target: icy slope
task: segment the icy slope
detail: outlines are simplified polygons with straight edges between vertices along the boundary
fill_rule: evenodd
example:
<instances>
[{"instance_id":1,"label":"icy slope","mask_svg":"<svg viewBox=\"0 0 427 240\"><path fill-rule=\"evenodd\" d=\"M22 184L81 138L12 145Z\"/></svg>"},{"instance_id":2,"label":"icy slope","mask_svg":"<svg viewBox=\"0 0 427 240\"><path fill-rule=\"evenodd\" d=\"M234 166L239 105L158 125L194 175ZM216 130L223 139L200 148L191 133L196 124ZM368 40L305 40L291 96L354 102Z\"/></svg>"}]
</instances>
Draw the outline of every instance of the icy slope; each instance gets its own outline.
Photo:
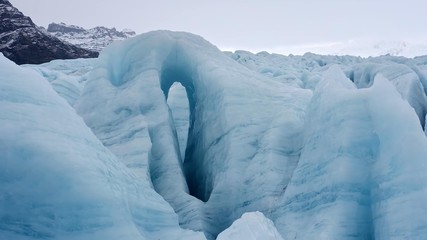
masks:
<instances>
[{"instance_id":1,"label":"icy slope","mask_svg":"<svg viewBox=\"0 0 427 240\"><path fill-rule=\"evenodd\" d=\"M106 149L85 125L72 108L54 92L48 82L32 71L19 67L0 55L0 109L2 113L0 120L0 206L0 239L176 239L203 239L203 235L179 230L177 217L171 208L158 194L153 191L148 182L137 181L135 176Z\"/></svg>"},{"instance_id":2,"label":"icy slope","mask_svg":"<svg viewBox=\"0 0 427 240\"><path fill-rule=\"evenodd\" d=\"M34 70L47 80L49 82L50 82L54 90L62 97L67 100L67 101L72 107L80 96L86 82L88 73L92 70L97 60L98 59L79 59L77 60L54 60L48 63L37 65L23 65L23 66Z\"/></svg>"}]
</instances>

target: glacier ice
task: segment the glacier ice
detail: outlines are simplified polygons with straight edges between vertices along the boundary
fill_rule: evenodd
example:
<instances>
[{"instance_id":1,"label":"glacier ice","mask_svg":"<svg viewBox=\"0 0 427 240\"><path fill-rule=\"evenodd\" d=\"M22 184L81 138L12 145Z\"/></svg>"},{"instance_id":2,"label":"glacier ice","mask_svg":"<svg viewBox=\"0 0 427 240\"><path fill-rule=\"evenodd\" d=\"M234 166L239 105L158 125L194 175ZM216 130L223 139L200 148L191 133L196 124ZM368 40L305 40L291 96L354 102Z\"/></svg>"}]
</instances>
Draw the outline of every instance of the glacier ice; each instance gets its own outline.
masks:
<instances>
[{"instance_id":1,"label":"glacier ice","mask_svg":"<svg viewBox=\"0 0 427 240\"><path fill-rule=\"evenodd\" d=\"M43 77L50 82L54 90L62 97L72 106L74 105L77 100L80 96L85 83L86 82L88 73L91 71L97 59L80 59L76 60L54 60L50 62L37 65L22 65L37 72Z\"/></svg>"},{"instance_id":2,"label":"glacier ice","mask_svg":"<svg viewBox=\"0 0 427 240\"><path fill-rule=\"evenodd\" d=\"M372 199L365 193L372 191L367 173L372 170L368 163L377 159L375 144L380 140L374 132L364 96L374 80L360 75L377 77L382 74L389 78L404 99L408 100L416 111L409 108L404 115L419 113L419 121L424 121L425 95L418 75L397 60L366 63L360 57L322 57L314 55L307 55L308 60L300 62L287 59L295 66L288 66L280 60L281 56L272 56L273 62L282 65L265 67L260 59L268 63L270 55L261 52L253 59L249 53L245 60L232 54L231 61L209 43L198 37L189 34L160 31L146 34L125 42L116 44L101 54L100 62L93 72L77 107L78 111L101 141L107 146L139 176L151 179L154 187L173 207L180 217L181 226L195 230L203 230L208 237L214 237L245 212L252 211L261 211L274 220L279 230L286 239L289 235L287 221L292 215L287 207L291 208L293 183L304 166L314 166L315 156L325 153L325 161L342 152L343 158L349 159L349 166L357 166L360 171L355 171L353 178L346 178L345 171L325 180L324 194L337 188L342 191L349 190L348 196L359 197L362 206L346 207L346 202L338 203L337 208L349 209L347 213L330 216L347 216L352 213L358 213L358 217L326 226L334 230L329 236L346 233L361 237L372 236L373 223L369 222L369 212L364 204ZM181 98L183 102L188 101L190 114L188 136L184 158L182 149L183 143L177 136L177 129L185 119L178 124L168 95L172 85L177 82L183 85L188 99ZM336 85L338 90L317 94L329 96L327 107L316 111L320 97L312 97L312 88L321 93L325 86ZM303 173L303 181L309 181L323 170L323 166ZM307 218L313 220L329 214L327 209L320 213L307 212ZM321 146L309 154L310 138L324 137L314 143ZM348 95L347 91L355 93L350 100L337 101L339 95ZM349 120L349 125L342 132L337 130L341 123ZM294 227L299 232L304 221L291 221L300 227ZM310 191L303 195L295 198L309 199ZM326 173L334 171L336 165L331 165ZM337 181L337 186L329 186L333 179ZM352 186L364 194L354 193ZM304 213L296 211L296 216L302 217ZM366 86L360 83L367 80L371 81ZM420 124L413 128L422 132ZM348 226L339 232L339 225ZM247 68L237 65L240 60ZM261 73L250 72L249 67ZM319 195L320 202L324 195ZM331 211L337 211L334 206Z\"/></svg>"},{"instance_id":3,"label":"glacier ice","mask_svg":"<svg viewBox=\"0 0 427 240\"><path fill-rule=\"evenodd\" d=\"M382 76L377 76L371 88L360 90L350 81L338 67L332 67L325 75L325 80L320 82L316 89L311 103L308 108L304 147L300 159L285 193L282 206L275 214L273 218L278 229L286 239L423 239L427 230L427 210L424 203L427 196L426 176L425 171L426 166L427 142L412 108L403 101L393 85Z\"/></svg>"},{"instance_id":4,"label":"glacier ice","mask_svg":"<svg viewBox=\"0 0 427 240\"><path fill-rule=\"evenodd\" d=\"M190 112L189 111L189 104L186 91L184 87L179 83L175 82L170 88L167 94L167 103L170 109L176 131L179 147L182 162L185 157L185 152L187 144L189 125Z\"/></svg>"},{"instance_id":5,"label":"glacier ice","mask_svg":"<svg viewBox=\"0 0 427 240\"><path fill-rule=\"evenodd\" d=\"M208 239L255 237L243 234L248 225L254 233L274 233L276 228L284 239L422 239L427 233L427 142L425 134L427 57L409 59L388 56L374 58L306 54L304 56L283 56L264 52L254 54L242 51L224 53L200 37L183 32L155 31L109 46L97 60L56 61L42 65L0 68L1 74L17 81L0 81L0 106L6 117L0 118L0 139L8 144L0 146L9 164L16 171L3 176L23 176L23 170L9 163L23 154L35 165L45 164L31 171L35 176L42 176L42 170L54 175L51 182L22 181L23 190L35 189L49 198L31 197L42 203L42 210L31 210L28 218L23 218L17 208L10 208L1 233L16 236L29 229L38 229L30 234L41 233L39 227L56 236L82 239L97 236L111 240L125 232L131 239L203 239L203 234L179 228L203 231ZM44 203L52 203L52 213L57 208L64 222L85 216L87 221L73 225L72 233L64 231L52 218ZM7 186L10 194L0 200L4 210L9 197L28 205L18 187L13 193L10 179L2 178L0 186ZM82 215L72 215L63 209L79 202ZM21 225L9 216L21 216L26 222ZM24 81L34 78L37 86ZM105 223L99 228L90 221ZM65 205L53 200L69 200ZM42 105L36 98L46 97ZM26 150L13 152L12 147ZM33 151L33 147L41 150L43 153ZM12 64L2 60L4 66Z\"/></svg>"},{"instance_id":6,"label":"glacier ice","mask_svg":"<svg viewBox=\"0 0 427 240\"><path fill-rule=\"evenodd\" d=\"M55 93L47 81L33 71L19 67L0 55L0 108L2 113L0 117L0 200L0 239L185 239L204 239L203 234L179 229L177 216L170 207L147 183L136 181L136 177L108 150L99 141L70 106Z\"/></svg>"},{"instance_id":7,"label":"glacier ice","mask_svg":"<svg viewBox=\"0 0 427 240\"><path fill-rule=\"evenodd\" d=\"M250 212L244 214L241 218L237 219L231 226L222 232L218 235L217 240L242 240L240 239L249 240L284 240L280 234L275 227L273 222L265 217L261 212Z\"/></svg>"},{"instance_id":8,"label":"glacier ice","mask_svg":"<svg viewBox=\"0 0 427 240\"><path fill-rule=\"evenodd\" d=\"M245 51L237 51L234 53L226 53L232 58L241 64L272 79L286 83L291 85L314 90L319 81L323 79L323 74L331 65L336 64L345 72L347 77L355 83L358 88L363 88L370 87L373 83L374 78L379 74L383 75L393 83L403 98L406 99L415 110L420 120L421 125L424 126L427 109L427 100L426 96L427 90L427 66L425 57L419 57L412 59L401 57L383 56L372 58L365 58L350 56L324 56L308 53L302 56L285 56L277 54L271 54L264 52L255 54Z\"/></svg>"},{"instance_id":9,"label":"glacier ice","mask_svg":"<svg viewBox=\"0 0 427 240\"><path fill-rule=\"evenodd\" d=\"M425 120L425 116L427 112L427 99L423 85L419 75L411 67L404 64L385 64L383 60L380 64L370 63L364 63L353 66L352 72L350 72L351 75L355 84L360 88L371 86L375 77L379 74L385 77L393 83L398 91L404 99L406 99L415 110L420 120L422 126L424 126Z\"/></svg>"},{"instance_id":10,"label":"glacier ice","mask_svg":"<svg viewBox=\"0 0 427 240\"><path fill-rule=\"evenodd\" d=\"M289 181L292 170L296 165L302 142L300 133L303 129L304 110L311 96L311 91L286 85L258 75L229 58L208 42L191 34L160 31L150 33L113 45L101 54L99 64L92 73L77 105L77 110L101 141L141 178L150 178L154 187L177 211L182 226L196 230L204 230L208 236L215 236L243 213L252 210L269 210L275 205L275 199L283 193L283 187ZM167 93L174 82L178 82L186 88L190 113L188 139L183 162L181 157L172 117L166 101Z\"/></svg>"}]
</instances>

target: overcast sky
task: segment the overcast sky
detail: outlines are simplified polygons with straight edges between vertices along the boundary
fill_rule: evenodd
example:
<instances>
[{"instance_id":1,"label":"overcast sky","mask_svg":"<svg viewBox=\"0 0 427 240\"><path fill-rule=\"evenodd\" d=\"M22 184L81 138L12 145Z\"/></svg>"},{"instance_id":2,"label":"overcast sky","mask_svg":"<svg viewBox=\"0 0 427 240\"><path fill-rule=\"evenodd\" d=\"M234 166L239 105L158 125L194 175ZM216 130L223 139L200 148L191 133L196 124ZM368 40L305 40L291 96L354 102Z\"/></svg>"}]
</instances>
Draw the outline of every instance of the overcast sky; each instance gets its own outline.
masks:
<instances>
[{"instance_id":1,"label":"overcast sky","mask_svg":"<svg viewBox=\"0 0 427 240\"><path fill-rule=\"evenodd\" d=\"M245 49L255 51L281 49L291 47L297 49L302 46L327 46L333 44L362 40L406 41L410 42L427 40L427 1L423 0L263 0L151 0L118 0L9 0L12 4L19 8L23 13L31 17L36 24L46 27L50 22L63 22L88 28L100 25L121 29L126 28L132 29L139 33L160 29L187 31L200 35L222 49Z\"/></svg>"}]
</instances>

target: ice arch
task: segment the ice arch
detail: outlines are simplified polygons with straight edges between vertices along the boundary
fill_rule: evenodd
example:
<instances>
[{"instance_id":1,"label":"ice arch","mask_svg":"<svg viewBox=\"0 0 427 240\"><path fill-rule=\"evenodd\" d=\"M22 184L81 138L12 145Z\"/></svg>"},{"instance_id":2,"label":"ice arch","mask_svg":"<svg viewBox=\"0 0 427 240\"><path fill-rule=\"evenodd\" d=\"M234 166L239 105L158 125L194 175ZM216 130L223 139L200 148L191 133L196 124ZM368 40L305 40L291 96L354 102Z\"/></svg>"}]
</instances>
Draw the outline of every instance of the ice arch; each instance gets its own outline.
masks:
<instances>
[{"instance_id":1,"label":"ice arch","mask_svg":"<svg viewBox=\"0 0 427 240\"><path fill-rule=\"evenodd\" d=\"M170 88L174 83L178 82L185 88L189 105L189 111L190 115L189 120L189 136L183 160L181 155L177 157L184 162L185 169L182 169L190 195L194 196L204 202L208 200L212 187L212 181L208 178L210 177L205 168L199 164L203 163L203 152L196 152L197 142L194 140L203 138L202 131L195 131L194 128L198 113L201 109L195 107L200 97L200 93L195 91L194 81L190 71L188 68L190 64L184 60L179 62L176 57L175 60L167 60L160 73L160 86L167 100ZM163 181L162 176L152 175L151 176L154 183L154 187L157 188L156 184L157 180L156 178L161 178L157 181ZM151 162L152 166L160 165L157 167L162 168L162 164L159 160L158 162ZM176 127L173 123L172 128ZM161 189L156 189L161 192Z\"/></svg>"},{"instance_id":2,"label":"ice arch","mask_svg":"<svg viewBox=\"0 0 427 240\"><path fill-rule=\"evenodd\" d=\"M181 225L187 228L204 231L207 236L214 236L227 227L244 212L258 210L266 213L270 209L274 209L275 199L282 195L297 163L301 147L304 110L311 96L311 91L294 88L265 78L237 63L202 38L191 34L161 31L145 34L121 43L114 44L101 54L99 66L93 71L77 107L78 111L101 141L144 181L151 181L154 187L172 206L179 215ZM178 81L186 88L190 107L190 128L184 163L180 158L174 126L165 97L171 85Z\"/></svg>"},{"instance_id":3,"label":"ice arch","mask_svg":"<svg viewBox=\"0 0 427 240\"><path fill-rule=\"evenodd\" d=\"M0 107L2 114L0 121L0 239L74 239L85 240L102 239L106 240L127 239L139 240L154 239L185 239L200 240L205 239L203 234L179 229L178 219L172 208L153 190L147 182L136 180L135 176L99 141L69 104L54 91L49 83L35 72L18 66L0 54Z\"/></svg>"}]
</instances>

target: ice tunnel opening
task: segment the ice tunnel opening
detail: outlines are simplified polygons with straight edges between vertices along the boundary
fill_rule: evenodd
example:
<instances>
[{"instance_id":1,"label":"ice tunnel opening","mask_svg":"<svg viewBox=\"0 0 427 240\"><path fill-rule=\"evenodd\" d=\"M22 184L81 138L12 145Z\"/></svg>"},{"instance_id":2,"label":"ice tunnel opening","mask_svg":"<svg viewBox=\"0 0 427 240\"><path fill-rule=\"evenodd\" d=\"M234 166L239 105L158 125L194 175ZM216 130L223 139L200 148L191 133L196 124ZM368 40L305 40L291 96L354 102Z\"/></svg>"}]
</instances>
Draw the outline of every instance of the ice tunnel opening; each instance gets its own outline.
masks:
<instances>
[{"instance_id":1,"label":"ice tunnel opening","mask_svg":"<svg viewBox=\"0 0 427 240\"><path fill-rule=\"evenodd\" d=\"M203 156L201 151L197 151L198 140L201 136L202 132L200 130L195 130L195 124L197 116L197 95L194 90L193 79L186 69L182 67L174 67L176 66L163 69L161 73L161 88L164 94L171 113L174 126L175 129L186 129L185 146L178 148L180 151L181 160L183 164L183 173L190 195L204 202L208 200L210 196L211 188L205 183L208 182L203 167L200 166ZM173 113L179 111L181 111L177 114L182 116L186 115L187 122L184 124L184 118L176 120ZM175 99L178 106L181 109L177 109L172 103ZM177 142L180 143L180 138L179 134L176 134ZM187 102L187 108L182 104L183 100ZM182 94L184 89L186 94Z\"/></svg>"},{"instance_id":2,"label":"ice tunnel opening","mask_svg":"<svg viewBox=\"0 0 427 240\"><path fill-rule=\"evenodd\" d=\"M185 88L182 84L178 82L174 82L168 91L166 101L167 99L167 104L170 110L175 129L174 134L178 141L178 148L180 152L180 160L183 162L185 158L185 152L187 144L190 116L189 103L187 95L187 92Z\"/></svg>"}]
</instances>

